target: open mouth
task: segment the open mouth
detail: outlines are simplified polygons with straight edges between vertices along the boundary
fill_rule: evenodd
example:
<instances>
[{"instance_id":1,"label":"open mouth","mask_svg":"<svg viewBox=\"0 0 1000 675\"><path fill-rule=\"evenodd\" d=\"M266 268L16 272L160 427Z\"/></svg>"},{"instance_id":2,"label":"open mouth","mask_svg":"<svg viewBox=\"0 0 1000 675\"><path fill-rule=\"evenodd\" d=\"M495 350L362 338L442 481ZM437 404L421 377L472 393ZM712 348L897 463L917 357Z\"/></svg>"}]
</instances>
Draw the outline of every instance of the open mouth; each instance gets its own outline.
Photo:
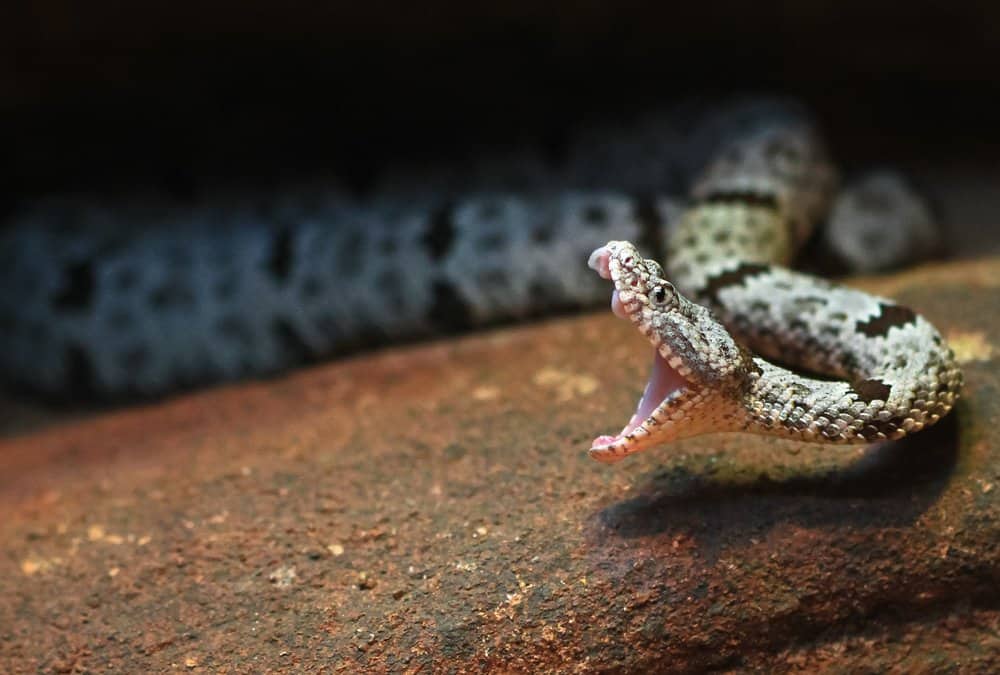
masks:
<instances>
[{"instance_id":1,"label":"open mouth","mask_svg":"<svg viewBox=\"0 0 1000 675\"><path fill-rule=\"evenodd\" d=\"M681 373L683 366L656 332L651 329L643 315L643 309L648 302L647 289L636 264L638 256L632 250L616 251L612 243L594 251L587 264L602 277L615 283L611 306L615 315L629 320L648 336L654 348L653 360L649 378L635 412L619 434L598 436L592 444L591 453L598 459L613 461L627 453L624 449L640 443L642 437L648 437L652 429L667 420L662 414L688 389L689 382Z\"/></svg>"}]
</instances>

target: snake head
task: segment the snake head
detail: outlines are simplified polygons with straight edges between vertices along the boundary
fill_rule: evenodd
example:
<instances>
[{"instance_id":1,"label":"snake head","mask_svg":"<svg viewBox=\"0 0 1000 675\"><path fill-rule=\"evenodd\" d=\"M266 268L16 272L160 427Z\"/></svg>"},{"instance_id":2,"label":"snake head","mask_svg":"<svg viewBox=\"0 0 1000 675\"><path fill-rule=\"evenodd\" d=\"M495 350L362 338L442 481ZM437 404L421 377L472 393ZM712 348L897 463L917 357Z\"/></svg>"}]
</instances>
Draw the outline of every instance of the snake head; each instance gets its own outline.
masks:
<instances>
[{"instance_id":1,"label":"snake head","mask_svg":"<svg viewBox=\"0 0 1000 675\"><path fill-rule=\"evenodd\" d=\"M597 437L590 450L591 456L603 462L613 462L642 449L713 431L737 430L743 423L739 397L754 366L750 354L733 339L707 308L689 301L666 279L660 264L642 257L630 242L612 241L593 252L587 264L601 276L614 282L612 309L617 316L630 320L649 340L654 349L652 372L636 411L620 434Z\"/></svg>"}]
</instances>

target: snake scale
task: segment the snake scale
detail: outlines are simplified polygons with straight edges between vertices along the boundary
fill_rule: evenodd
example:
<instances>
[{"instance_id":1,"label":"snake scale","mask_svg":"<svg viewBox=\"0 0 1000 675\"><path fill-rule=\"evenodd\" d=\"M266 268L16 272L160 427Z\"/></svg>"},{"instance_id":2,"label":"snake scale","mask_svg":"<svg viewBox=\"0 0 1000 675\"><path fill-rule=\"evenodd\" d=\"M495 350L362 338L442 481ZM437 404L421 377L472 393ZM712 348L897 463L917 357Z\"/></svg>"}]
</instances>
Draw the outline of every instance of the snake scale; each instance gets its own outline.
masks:
<instances>
[{"instance_id":1,"label":"snake scale","mask_svg":"<svg viewBox=\"0 0 1000 675\"><path fill-rule=\"evenodd\" d=\"M817 223L828 217L827 242L857 268L884 267L926 251L935 235L923 202L894 176L879 174L837 194L836 177L807 115L786 101L752 100L691 120L687 111L651 117L623 128L586 130L569 142L565 159L554 162L528 152L503 160L388 177L373 192L361 196L324 182L264 193L217 190L194 200L144 195L106 199L78 195L45 199L18 209L0 232L0 372L5 380L52 398L78 393L105 399L158 395L193 385L273 373L309 360L376 345L596 304L607 296L603 282L582 263L597 248L591 262L617 285L615 310L631 317L659 350L650 383L633 419L620 435L596 440L592 456L612 461L644 447L709 430L744 429L820 441L870 441L914 431L946 414L958 394L962 376L934 327L913 312L888 301L784 269ZM825 382L790 373L761 356L839 379ZM660 267L638 251L666 257L667 282ZM689 200L676 196L694 178Z\"/></svg>"}]
</instances>

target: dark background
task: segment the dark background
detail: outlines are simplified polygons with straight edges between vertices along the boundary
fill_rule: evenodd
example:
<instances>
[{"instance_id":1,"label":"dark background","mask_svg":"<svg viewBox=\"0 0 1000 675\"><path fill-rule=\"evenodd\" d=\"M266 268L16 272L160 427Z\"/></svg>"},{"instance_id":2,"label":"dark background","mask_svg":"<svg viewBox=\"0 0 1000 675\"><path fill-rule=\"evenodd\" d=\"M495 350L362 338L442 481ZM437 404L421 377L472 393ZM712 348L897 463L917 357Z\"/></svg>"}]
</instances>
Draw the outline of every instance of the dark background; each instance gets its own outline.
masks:
<instances>
[{"instance_id":1,"label":"dark background","mask_svg":"<svg viewBox=\"0 0 1000 675\"><path fill-rule=\"evenodd\" d=\"M252 2L183 3L40 0L0 9L0 107L3 192L15 197L56 190L157 182L183 188L203 175L222 175L239 181L290 177L332 167L361 187L389 159L445 157L470 146L500 146L526 137L539 139L555 154L567 126L594 119L611 118L690 96L761 90L799 95L821 116L838 159L849 166L888 162L924 171L950 167L970 175L993 169L1000 133L995 102L1000 62L1000 6L994 3L744 2L691 3L579 2L270 3Z\"/></svg>"}]
</instances>

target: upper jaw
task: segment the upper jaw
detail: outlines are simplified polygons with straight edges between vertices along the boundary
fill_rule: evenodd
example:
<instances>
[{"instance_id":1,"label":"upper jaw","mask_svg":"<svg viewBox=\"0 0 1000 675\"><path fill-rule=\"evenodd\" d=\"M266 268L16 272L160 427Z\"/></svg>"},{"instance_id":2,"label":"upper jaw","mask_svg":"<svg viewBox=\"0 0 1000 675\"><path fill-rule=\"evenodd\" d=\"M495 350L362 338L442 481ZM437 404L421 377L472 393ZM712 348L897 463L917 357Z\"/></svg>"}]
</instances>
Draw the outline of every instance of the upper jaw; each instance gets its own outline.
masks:
<instances>
[{"instance_id":1,"label":"upper jaw","mask_svg":"<svg viewBox=\"0 0 1000 675\"><path fill-rule=\"evenodd\" d=\"M613 281L615 288L612 295L612 311L621 318L629 318L638 324L641 319L642 297L641 292L645 291L645 282L633 263L642 259L632 244L628 242L611 241L593 252L588 261L588 266L596 271L601 278Z\"/></svg>"},{"instance_id":2,"label":"upper jaw","mask_svg":"<svg viewBox=\"0 0 1000 675\"><path fill-rule=\"evenodd\" d=\"M638 278L634 264L641 259L636 249L630 242L610 241L607 244L595 250L588 259L588 266L596 271L602 278L614 281L616 285L629 283Z\"/></svg>"}]
</instances>

